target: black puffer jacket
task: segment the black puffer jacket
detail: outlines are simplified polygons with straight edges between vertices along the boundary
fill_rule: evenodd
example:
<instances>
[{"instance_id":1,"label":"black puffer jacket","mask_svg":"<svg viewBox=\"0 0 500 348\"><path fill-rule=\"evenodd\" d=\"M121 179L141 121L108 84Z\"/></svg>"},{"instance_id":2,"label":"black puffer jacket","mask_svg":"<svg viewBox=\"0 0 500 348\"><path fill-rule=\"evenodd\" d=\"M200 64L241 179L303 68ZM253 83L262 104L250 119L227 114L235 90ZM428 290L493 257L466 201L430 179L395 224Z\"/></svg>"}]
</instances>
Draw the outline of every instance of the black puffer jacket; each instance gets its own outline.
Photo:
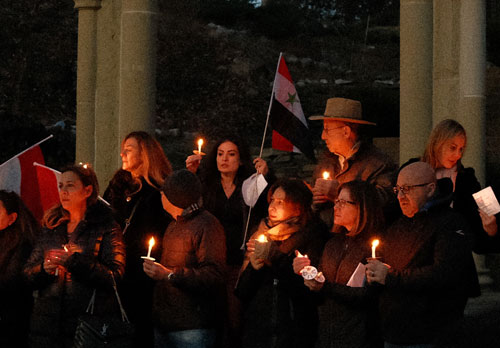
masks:
<instances>
[{"instance_id":1,"label":"black puffer jacket","mask_svg":"<svg viewBox=\"0 0 500 348\"><path fill-rule=\"evenodd\" d=\"M72 242L82 249L81 253L77 252L70 256L66 262L66 270L60 270L58 276L47 274L43 268L44 256L47 250L60 248L68 242L67 225L63 224L52 230L48 229L42 230L24 270L25 274L36 291L34 306L31 322L31 344L35 347L67 347L71 346L77 323L78 316L84 313L94 289L97 288L96 312L109 311L103 306L116 302L112 288L111 271L117 281L122 277L124 270L125 252L120 229L113 217L110 209L100 201L88 208L84 219L79 224L72 234ZM96 243L101 238L97 256L95 255Z\"/></svg>"}]
</instances>

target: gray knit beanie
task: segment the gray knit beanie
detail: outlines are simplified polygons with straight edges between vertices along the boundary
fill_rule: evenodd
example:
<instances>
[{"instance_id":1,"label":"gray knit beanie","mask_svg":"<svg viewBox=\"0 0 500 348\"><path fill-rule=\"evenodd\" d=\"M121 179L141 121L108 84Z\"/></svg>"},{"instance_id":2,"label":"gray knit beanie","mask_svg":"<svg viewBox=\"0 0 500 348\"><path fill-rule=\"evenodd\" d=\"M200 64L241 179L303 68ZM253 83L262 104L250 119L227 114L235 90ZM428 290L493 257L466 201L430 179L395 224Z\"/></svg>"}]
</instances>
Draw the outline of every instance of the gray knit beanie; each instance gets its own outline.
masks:
<instances>
[{"instance_id":1,"label":"gray knit beanie","mask_svg":"<svg viewBox=\"0 0 500 348\"><path fill-rule=\"evenodd\" d=\"M196 175L185 169L177 170L167 177L162 187L162 191L170 202L175 206L179 208L185 209L191 205L199 202L201 195L201 184Z\"/></svg>"}]
</instances>

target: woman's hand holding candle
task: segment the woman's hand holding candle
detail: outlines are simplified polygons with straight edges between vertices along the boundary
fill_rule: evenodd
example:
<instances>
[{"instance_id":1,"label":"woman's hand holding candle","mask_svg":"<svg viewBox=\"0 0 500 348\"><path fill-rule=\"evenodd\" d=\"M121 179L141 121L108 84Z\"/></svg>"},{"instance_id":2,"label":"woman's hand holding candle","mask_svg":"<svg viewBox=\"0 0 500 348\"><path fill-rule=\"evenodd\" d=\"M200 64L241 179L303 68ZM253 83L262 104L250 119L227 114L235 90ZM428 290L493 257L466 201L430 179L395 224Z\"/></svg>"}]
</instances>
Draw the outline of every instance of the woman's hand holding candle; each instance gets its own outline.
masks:
<instances>
[{"instance_id":1,"label":"woman's hand holding candle","mask_svg":"<svg viewBox=\"0 0 500 348\"><path fill-rule=\"evenodd\" d=\"M197 174L196 173L201 162L202 156L200 155L191 155L187 157L186 162L186 169L190 171L195 174Z\"/></svg>"},{"instance_id":2,"label":"woman's hand holding candle","mask_svg":"<svg viewBox=\"0 0 500 348\"><path fill-rule=\"evenodd\" d=\"M265 260L260 258L257 258L255 254L255 244L257 243L255 239L251 239L246 243L249 260L252 266L255 270L259 270L264 266L265 262Z\"/></svg>"},{"instance_id":3,"label":"woman's hand holding candle","mask_svg":"<svg viewBox=\"0 0 500 348\"><path fill-rule=\"evenodd\" d=\"M297 250L296 249L295 254L296 256L293 261L293 269L295 274L301 275L301 272L304 268L305 267L310 265L310 261L307 255L303 255Z\"/></svg>"},{"instance_id":4,"label":"woman's hand holding candle","mask_svg":"<svg viewBox=\"0 0 500 348\"><path fill-rule=\"evenodd\" d=\"M368 260L366 267L366 275L368 283L372 283L376 282L384 285L387 274L391 266L386 264L378 260L373 258Z\"/></svg>"}]
</instances>

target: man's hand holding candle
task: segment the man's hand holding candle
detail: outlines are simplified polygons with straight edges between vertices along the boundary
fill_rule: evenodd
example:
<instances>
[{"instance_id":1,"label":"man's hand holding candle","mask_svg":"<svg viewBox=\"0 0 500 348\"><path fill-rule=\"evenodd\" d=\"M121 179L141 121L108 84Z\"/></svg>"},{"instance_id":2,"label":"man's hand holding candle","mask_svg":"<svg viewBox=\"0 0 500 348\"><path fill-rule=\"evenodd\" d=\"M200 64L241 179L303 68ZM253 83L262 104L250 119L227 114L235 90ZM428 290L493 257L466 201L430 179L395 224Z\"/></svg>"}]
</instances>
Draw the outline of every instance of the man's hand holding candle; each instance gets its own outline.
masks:
<instances>
[{"instance_id":1,"label":"man's hand holding candle","mask_svg":"<svg viewBox=\"0 0 500 348\"><path fill-rule=\"evenodd\" d=\"M338 181L330 178L329 174L327 175L328 172L325 172L323 178L317 178L313 190L312 189L313 194L313 204L320 204L325 203L328 201L333 201L335 198L336 192L339 185Z\"/></svg>"},{"instance_id":2,"label":"man's hand holding candle","mask_svg":"<svg viewBox=\"0 0 500 348\"><path fill-rule=\"evenodd\" d=\"M144 272L151 278L155 280L168 280L170 275L173 274L173 270L170 269L162 265L161 264L150 259L144 259L143 268Z\"/></svg>"}]
</instances>

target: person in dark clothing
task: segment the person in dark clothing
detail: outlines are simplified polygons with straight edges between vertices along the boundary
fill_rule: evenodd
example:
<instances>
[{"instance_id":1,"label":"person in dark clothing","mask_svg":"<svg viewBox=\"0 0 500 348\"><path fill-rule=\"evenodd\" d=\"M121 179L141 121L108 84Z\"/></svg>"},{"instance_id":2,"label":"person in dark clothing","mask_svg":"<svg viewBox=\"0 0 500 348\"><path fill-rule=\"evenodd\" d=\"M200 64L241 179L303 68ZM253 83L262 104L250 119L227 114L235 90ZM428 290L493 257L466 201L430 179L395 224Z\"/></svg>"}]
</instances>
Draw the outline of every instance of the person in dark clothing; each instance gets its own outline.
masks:
<instances>
[{"instance_id":1,"label":"person in dark clothing","mask_svg":"<svg viewBox=\"0 0 500 348\"><path fill-rule=\"evenodd\" d=\"M318 348L337 347L353 348L376 347L380 340L375 331L376 297L372 288L347 285L350 279L357 269L370 255L370 246L373 239L380 238L383 226L383 213L378 194L374 186L364 181L351 181L341 185L334 207L335 221L333 235L324 248L319 267L327 281L321 282L314 279L308 280L304 279L304 283L310 290L318 293L320 304L318 308L319 312ZM308 257L299 256L294 259L294 270L297 275L312 262Z\"/></svg>"},{"instance_id":2,"label":"person in dark clothing","mask_svg":"<svg viewBox=\"0 0 500 348\"><path fill-rule=\"evenodd\" d=\"M175 172L165 180L162 190L162 202L164 208L176 221L169 225L163 237L163 248L160 263L145 258L143 266L144 272L155 281L154 303L155 347L190 348L214 348L217 330L223 323L224 309L223 305L225 294L224 276L225 260L225 241L223 228L214 216L201 207L201 186L197 177L186 169Z\"/></svg>"},{"instance_id":3,"label":"person in dark clothing","mask_svg":"<svg viewBox=\"0 0 500 348\"><path fill-rule=\"evenodd\" d=\"M376 260L369 260L366 272L368 284L379 284L380 293L379 300L380 323L386 348L401 347L434 347L447 344L449 339L457 336L457 332L463 318L463 311L468 295L471 270L469 266L470 250L467 239L466 223L449 206L449 200L434 200L436 188L436 179L434 171L429 164L422 162L415 162L401 169L395 188L403 216L390 226L381 242L379 249L384 261Z\"/></svg>"},{"instance_id":4,"label":"person in dark clothing","mask_svg":"<svg viewBox=\"0 0 500 348\"><path fill-rule=\"evenodd\" d=\"M336 198L338 186L343 183L355 180L367 181L376 186L387 219L392 220L398 212L395 198L391 191L397 167L392 159L362 137L362 127L376 124L362 118L362 107L359 101L342 98L329 98L323 115L309 117L310 120L323 120L324 125L322 136L329 150L320 160L313 174L314 183L313 194L313 201L323 220L331 226L333 215L333 202ZM327 181L321 178L323 172L328 172L330 177Z\"/></svg>"},{"instance_id":5,"label":"person in dark clothing","mask_svg":"<svg viewBox=\"0 0 500 348\"><path fill-rule=\"evenodd\" d=\"M143 273L141 256L146 255L149 240L153 237L157 241L161 241L164 231L172 219L163 209L161 203L160 189L165 177L172 172L171 166L160 145L152 136L145 132L137 131L127 135L121 145L122 168L116 172L104 194L104 198L111 204L117 221L123 229L123 238L126 248L126 266L123 281L118 284L124 307L131 321L136 327L136 347L153 347L153 336L151 314L153 290L154 282ZM161 243L158 243L152 251L152 257L159 258L161 254Z\"/></svg>"},{"instance_id":6,"label":"person in dark clothing","mask_svg":"<svg viewBox=\"0 0 500 348\"><path fill-rule=\"evenodd\" d=\"M0 346L7 348L24 348L28 346L29 320L33 303L32 292L23 275L23 268L32 250L35 236L39 233L39 226L35 218L15 192L0 190Z\"/></svg>"},{"instance_id":7,"label":"person in dark clothing","mask_svg":"<svg viewBox=\"0 0 500 348\"><path fill-rule=\"evenodd\" d=\"M124 270L125 252L120 228L114 219L110 208L97 199L99 190L96 175L88 165L69 166L62 170L59 186L61 203L46 212L42 224L44 228L37 239L33 250L24 268L24 272L36 292L31 322L31 346L39 348L46 347L72 347L78 317L84 314L95 288L101 299L96 299L96 309L101 313L109 309L103 301L114 299L112 273L117 282L121 279Z\"/></svg>"},{"instance_id":8,"label":"person in dark clothing","mask_svg":"<svg viewBox=\"0 0 500 348\"><path fill-rule=\"evenodd\" d=\"M252 162L248 148L244 141L235 135L221 137L213 146L206 159L199 155L190 155L186 161L186 168L194 173L198 173L202 186L204 207L220 221L225 231L227 251L226 259L228 268L227 273L227 291L228 311L226 323L226 334L224 346L230 348L238 348L241 334L241 319L242 311L240 301L234 295L234 289L243 260L244 251L242 247L246 241L245 231L251 231L267 213L267 189L261 194L257 202L250 212L249 207L245 203L243 196L242 183L256 171L264 176L269 183L274 182L275 178L269 170L266 161L261 158L257 158ZM247 227L248 214L250 214L250 220Z\"/></svg>"},{"instance_id":9,"label":"person in dark clothing","mask_svg":"<svg viewBox=\"0 0 500 348\"><path fill-rule=\"evenodd\" d=\"M242 341L243 347L263 348L292 347L314 347L318 322L316 305L312 293L304 286L302 276L294 274L292 263L296 251L308 255L313 264L318 264L321 252L328 236L326 225L311 211L312 193L301 180L284 180L276 182L270 189L268 194L269 206L269 217L263 219L255 232L247 243L247 252L235 293L245 303L244 325ZM266 244L268 253L255 252L260 248L257 243ZM264 243L256 241L262 234L268 240Z\"/></svg>"},{"instance_id":10,"label":"person in dark clothing","mask_svg":"<svg viewBox=\"0 0 500 348\"><path fill-rule=\"evenodd\" d=\"M466 148L467 137L466 132L462 125L456 121L451 119L446 119L437 124L434 128L430 136L423 156L421 160L428 163L435 169L437 179L449 178L453 183L452 190L452 194L451 207L464 218L469 225L473 240L473 250L478 253L484 253L491 252L490 246L491 236L493 237L496 224L496 218L490 218L485 214L480 212L472 194L481 190L481 186L475 175L474 169L469 167L464 167L461 160ZM475 295L479 295L478 288Z\"/></svg>"}]
</instances>

